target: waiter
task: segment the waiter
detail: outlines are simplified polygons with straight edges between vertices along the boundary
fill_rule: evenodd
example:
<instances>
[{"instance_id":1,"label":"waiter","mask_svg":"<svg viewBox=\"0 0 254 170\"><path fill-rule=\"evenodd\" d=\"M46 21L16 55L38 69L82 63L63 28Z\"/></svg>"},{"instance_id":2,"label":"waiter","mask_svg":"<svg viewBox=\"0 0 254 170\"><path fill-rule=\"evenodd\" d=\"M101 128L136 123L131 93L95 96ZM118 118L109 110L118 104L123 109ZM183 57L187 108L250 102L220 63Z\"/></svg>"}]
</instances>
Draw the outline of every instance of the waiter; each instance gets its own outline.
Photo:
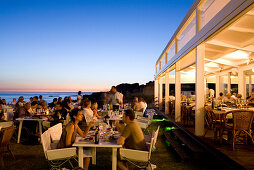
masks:
<instances>
[{"instance_id":1,"label":"waiter","mask_svg":"<svg viewBox=\"0 0 254 170\"><path fill-rule=\"evenodd\" d=\"M113 107L113 111L115 111L119 110L120 106L122 103L122 94L119 92L117 90L115 86L112 86L111 91L113 93L112 102Z\"/></svg>"}]
</instances>

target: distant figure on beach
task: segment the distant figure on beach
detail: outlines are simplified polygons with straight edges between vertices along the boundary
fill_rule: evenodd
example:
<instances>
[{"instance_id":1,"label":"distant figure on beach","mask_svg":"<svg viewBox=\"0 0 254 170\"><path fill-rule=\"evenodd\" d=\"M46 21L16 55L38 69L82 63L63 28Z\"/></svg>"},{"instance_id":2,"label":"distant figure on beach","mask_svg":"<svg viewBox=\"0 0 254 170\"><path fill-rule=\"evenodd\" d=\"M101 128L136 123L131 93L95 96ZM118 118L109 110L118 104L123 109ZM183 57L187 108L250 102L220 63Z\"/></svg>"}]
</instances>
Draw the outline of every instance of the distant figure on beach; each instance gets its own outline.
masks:
<instances>
[{"instance_id":1,"label":"distant figure on beach","mask_svg":"<svg viewBox=\"0 0 254 170\"><path fill-rule=\"evenodd\" d=\"M120 92L118 92L115 86L112 86L111 91L113 94L112 100L113 110L116 111L114 110L119 110L121 105L122 105L122 99L123 97Z\"/></svg>"},{"instance_id":2,"label":"distant figure on beach","mask_svg":"<svg viewBox=\"0 0 254 170\"><path fill-rule=\"evenodd\" d=\"M80 104L81 102L82 96L81 95L81 91L79 91L77 97L77 103Z\"/></svg>"}]
</instances>

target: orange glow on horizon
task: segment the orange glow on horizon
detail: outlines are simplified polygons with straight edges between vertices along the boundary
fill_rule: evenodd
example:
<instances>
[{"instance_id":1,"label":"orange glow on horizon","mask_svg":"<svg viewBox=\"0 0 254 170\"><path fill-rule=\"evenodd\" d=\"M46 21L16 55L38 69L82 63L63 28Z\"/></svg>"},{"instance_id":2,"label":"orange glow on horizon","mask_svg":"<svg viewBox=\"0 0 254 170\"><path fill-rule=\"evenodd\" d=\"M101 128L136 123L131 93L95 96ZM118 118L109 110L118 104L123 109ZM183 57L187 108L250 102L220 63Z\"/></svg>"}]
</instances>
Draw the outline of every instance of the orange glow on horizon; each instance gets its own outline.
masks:
<instances>
[{"instance_id":1,"label":"orange glow on horizon","mask_svg":"<svg viewBox=\"0 0 254 170\"><path fill-rule=\"evenodd\" d=\"M5 92L76 92L80 91L85 92L105 92L110 90L110 88L108 89L104 88L106 89L95 89L97 88L91 89L70 89L72 88L68 89L10 89L0 88L0 91Z\"/></svg>"}]
</instances>

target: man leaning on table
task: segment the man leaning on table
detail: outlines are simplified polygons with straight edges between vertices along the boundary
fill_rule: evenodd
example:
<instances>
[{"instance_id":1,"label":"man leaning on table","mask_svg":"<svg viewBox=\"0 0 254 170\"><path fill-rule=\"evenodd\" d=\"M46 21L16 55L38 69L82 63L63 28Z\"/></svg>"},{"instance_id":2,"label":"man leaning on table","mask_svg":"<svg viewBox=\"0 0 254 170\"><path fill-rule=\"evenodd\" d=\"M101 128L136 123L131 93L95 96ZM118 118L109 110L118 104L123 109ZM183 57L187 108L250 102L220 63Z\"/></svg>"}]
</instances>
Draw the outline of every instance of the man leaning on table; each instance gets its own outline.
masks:
<instances>
[{"instance_id":1,"label":"man leaning on table","mask_svg":"<svg viewBox=\"0 0 254 170\"><path fill-rule=\"evenodd\" d=\"M121 136L119 138L116 144L123 145L124 148L131 149L146 151L148 150L147 147L144 137L143 133L138 123L134 120L135 116L135 114L133 110L131 109L127 109L129 110L125 110L123 116L123 122L127 125L125 126L122 124L116 124L117 129L121 132ZM126 165L127 162L122 161L118 161L118 167L123 170L128 169Z\"/></svg>"}]
</instances>

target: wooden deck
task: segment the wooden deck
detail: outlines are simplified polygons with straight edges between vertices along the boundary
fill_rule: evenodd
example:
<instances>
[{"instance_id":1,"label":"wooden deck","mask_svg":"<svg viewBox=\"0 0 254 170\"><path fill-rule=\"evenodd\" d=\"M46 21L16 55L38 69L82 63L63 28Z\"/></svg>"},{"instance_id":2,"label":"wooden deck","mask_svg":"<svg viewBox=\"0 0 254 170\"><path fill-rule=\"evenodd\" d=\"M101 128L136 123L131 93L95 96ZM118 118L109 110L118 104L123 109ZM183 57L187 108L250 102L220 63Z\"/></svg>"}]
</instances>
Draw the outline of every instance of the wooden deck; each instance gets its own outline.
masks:
<instances>
[{"instance_id":1,"label":"wooden deck","mask_svg":"<svg viewBox=\"0 0 254 170\"><path fill-rule=\"evenodd\" d=\"M235 150L234 152L232 149L232 145L227 143L224 139L222 144L221 144L218 142L216 142L213 140L214 134L212 130L208 130L207 135L206 133L205 137L196 137L194 134L195 131L193 123L192 124L187 126L180 123L176 123L180 128L181 127L185 129L183 130L185 130L197 138L202 143L203 143L209 147L213 148L214 149L223 155L222 157L229 158L241 166L245 169L254 169L254 145L250 144L240 144L236 145ZM162 115L171 120L172 120L173 123L175 123L172 119L166 115L164 113L160 112Z\"/></svg>"},{"instance_id":2,"label":"wooden deck","mask_svg":"<svg viewBox=\"0 0 254 170\"><path fill-rule=\"evenodd\" d=\"M242 166L247 169L254 169L254 145L247 144L240 144L236 145L235 150L234 152L232 149L232 145L227 143L225 140L221 145L219 142L215 142L213 139L213 132L210 130L209 130L205 137L199 137L202 141L213 147L222 153L226 155L233 160ZM186 129L193 134L194 134L194 127L192 126L193 127L188 126L188 127L185 126Z\"/></svg>"}]
</instances>

